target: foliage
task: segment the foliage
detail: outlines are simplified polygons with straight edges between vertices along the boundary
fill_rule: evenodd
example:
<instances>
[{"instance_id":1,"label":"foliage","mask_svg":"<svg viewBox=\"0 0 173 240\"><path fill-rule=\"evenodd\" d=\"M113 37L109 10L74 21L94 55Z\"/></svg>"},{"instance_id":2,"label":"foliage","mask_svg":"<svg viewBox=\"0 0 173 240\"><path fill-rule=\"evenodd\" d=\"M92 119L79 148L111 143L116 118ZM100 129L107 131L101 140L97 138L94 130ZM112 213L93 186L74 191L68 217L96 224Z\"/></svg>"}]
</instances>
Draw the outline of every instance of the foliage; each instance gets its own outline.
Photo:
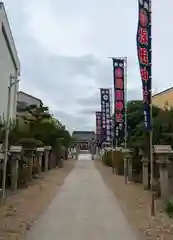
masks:
<instances>
[{"instance_id":1,"label":"foliage","mask_svg":"<svg viewBox=\"0 0 173 240\"><path fill-rule=\"evenodd\" d=\"M165 209L170 218L173 218L173 202L172 201L168 201L166 205L166 208Z\"/></svg>"},{"instance_id":2,"label":"foliage","mask_svg":"<svg viewBox=\"0 0 173 240\"><path fill-rule=\"evenodd\" d=\"M103 163L108 166L112 166L112 151L106 151L103 156L102 159Z\"/></svg>"},{"instance_id":3,"label":"foliage","mask_svg":"<svg viewBox=\"0 0 173 240\"><path fill-rule=\"evenodd\" d=\"M134 148L131 154L132 154L132 167L133 175L133 179L135 182L139 182L141 181L142 173L141 174L142 168L142 164L141 160L142 160L140 155L139 152L139 148L135 147L137 148Z\"/></svg>"},{"instance_id":4,"label":"foliage","mask_svg":"<svg viewBox=\"0 0 173 240\"><path fill-rule=\"evenodd\" d=\"M144 123L143 106L143 102L141 101L129 101L127 104L127 112L128 134L128 147L137 148L143 148L145 151L148 150L149 137L147 132L145 130ZM152 106L153 126L153 144L172 144L172 138L173 138L171 133L173 132L173 124L172 120L173 116L173 109L167 110L169 109L161 109L155 106Z\"/></svg>"},{"instance_id":5,"label":"foliage","mask_svg":"<svg viewBox=\"0 0 173 240\"><path fill-rule=\"evenodd\" d=\"M28 148L32 149L33 148L42 147L44 146L43 142L42 142L39 140L38 140L31 138L22 138L24 139L19 139L19 141L15 143L17 144L15 145L19 145L25 147L23 148Z\"/></svg>"},{"instance_id":6,"label":"foliage","mask_svg":"<svg viewBox=\"0 0 173 240\"><path fill-rule=\"evenodd\" d=\"M43 106L39 107L35 106L36 105L31 105L24 109L23 108L23 113L21 117L14 122L10 122L9 131L9 145L21 144L25 146L32 147L30 146L37 147L45 145L49 145L53 147L53 148L57 148L63 146L66 148L68 148L71 142L71 137L70 133L66 130L65 126L52 116L49 111L48 107ZM5 121L4 123L0 124L0 141L3 142L4 140L5 125Z\"/></svg>"},{"instance_id":7,"label":"foliage","mask_svg":"<svg viewBox=\"0 0 173 240\"><path fill-rule=\"evenodd\" d=\"M123 174L124 170L124 162L123 153L120 151L113 151L113 154L112 151L106 151L103 156L103 160L102 158L104 164L108 166L111 166L112 168L113 164L116 169L117 174Z\"/></svg>"}]
</instances>

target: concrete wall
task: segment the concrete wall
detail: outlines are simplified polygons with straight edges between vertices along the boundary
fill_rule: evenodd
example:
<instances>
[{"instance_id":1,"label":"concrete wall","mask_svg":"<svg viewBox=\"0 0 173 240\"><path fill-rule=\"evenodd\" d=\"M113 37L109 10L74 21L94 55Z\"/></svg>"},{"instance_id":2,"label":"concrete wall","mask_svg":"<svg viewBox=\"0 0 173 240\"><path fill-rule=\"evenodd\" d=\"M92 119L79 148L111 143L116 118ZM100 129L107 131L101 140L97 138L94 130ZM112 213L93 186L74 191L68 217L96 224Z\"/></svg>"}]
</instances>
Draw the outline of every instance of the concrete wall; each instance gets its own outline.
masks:
<instances>
[{"instance_id":1,"label":"concrete wall","mask_svg":"<svg viewBox=\"0 0 173 240\"><path fill-rule=\"evenodd\" d=\"M0 115L2 119L3 115L6 119L7 104L8 98L8 89L10 77L10 73L13 76L17 79L20 74L20 63L18 58L17 53L12 35L7 17L3 3L0 3ZM11 93L11 100L10 117L14 119L15 119L16 115L17 97L18 88L18 84L12 86Z\"/></svg>"},{"instance_id":2,"label":"concrete wall","mask_svg":"<svg viewBox=\"0 0 173 240\"><path fill-rule=\"evenodd\" d=\"M152 97L152 101L153 105L157 106L161 108L168 107L168 108L173 107L173 88L171 88L167 90L157 94Z\"/></svg>"}]
</instances>

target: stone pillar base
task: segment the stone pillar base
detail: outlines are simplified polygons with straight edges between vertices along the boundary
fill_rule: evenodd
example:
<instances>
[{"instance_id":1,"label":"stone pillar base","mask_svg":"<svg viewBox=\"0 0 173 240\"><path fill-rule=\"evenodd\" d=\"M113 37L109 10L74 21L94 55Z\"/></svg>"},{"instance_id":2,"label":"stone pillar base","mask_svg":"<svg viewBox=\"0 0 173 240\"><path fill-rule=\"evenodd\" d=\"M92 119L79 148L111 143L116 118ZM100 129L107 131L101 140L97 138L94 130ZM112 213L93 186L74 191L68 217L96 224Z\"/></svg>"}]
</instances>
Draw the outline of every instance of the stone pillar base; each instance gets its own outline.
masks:
<instances>
[{"instance_id":1,"label":"stone pillar base","mask_svg":"<svg viewBox=\"0 0 173 240\"><path fill-rule=\"evenodd\" d=\"M133 172L132 159L130 158L128 158L128 168L127 166L128 174L128 181L132 181L133 179Z\"/></svg>"},{"instance_id":2,"label":"stone pillar base","mask_svg":"<svg viewBox=\"0 0 173 240\"><path fill-rule=\"evenodd\" d=\"M44 169L46 173L48 171L48 167L49 155L49 151L45 151L44 155L45 159L45 164L44 168L46 169Z\"/></svg>"},{"instance_id":3,"label":"stone pillar base","mask_svg":"<svg viewBox=\"0 0 173 240\"><path fill-rule=\"evenodd\" d=\"M162 160L158 160L157 162L159 165L160 181L161 197L163 200L167 201L169 197L169 184L168 173L167 164L170 162Z\"/></svg>"},{"instance_id":4,"label":"stone pillar base","mask_svg":"<svg viewBox=\"0 0 173 240\"><path fill-rule=\"evenodd\" d=\"M148 190L149 188L149 183L148 180L149 182L148 168L148 164L149 162L147 158L143 158L142 163L142 181L144 190Z\"/></svg>"},{"instance_id":5,"label":"stone pillar base","mask_svg":"<svg viewBox=\"0 0 173 240\"><path fill-rule=\"evenodd\" d=\"M18 186L18 166L19 160L15 159L16 160L12 160L11 171L12 174L11 179L11 188L14 192L17 188Z\"/></svg>"}]
</instances>

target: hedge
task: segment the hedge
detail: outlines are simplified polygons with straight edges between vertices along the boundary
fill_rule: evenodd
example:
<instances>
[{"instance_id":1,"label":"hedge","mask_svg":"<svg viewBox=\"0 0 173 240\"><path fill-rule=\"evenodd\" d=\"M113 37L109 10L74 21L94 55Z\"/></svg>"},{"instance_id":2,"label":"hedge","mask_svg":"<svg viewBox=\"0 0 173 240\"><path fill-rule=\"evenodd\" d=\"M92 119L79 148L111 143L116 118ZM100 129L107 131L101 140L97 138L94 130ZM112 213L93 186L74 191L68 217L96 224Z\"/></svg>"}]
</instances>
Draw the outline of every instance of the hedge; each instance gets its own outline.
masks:
<instances>
[{"instance_id":1,"label":"hedge","mask_svg":"<svg viewBox=\"0 0 173 240\"><path fill-rule=\"evenodd\" d=\"M120 151L118 151L114 150L112 154L112 151L106 151L103 156L102 159L103 163L108 166L112 167L112 163L113 164L116 170L117 174L124 174L124 160L123 153Z\"/></svg>"}]
</instances>

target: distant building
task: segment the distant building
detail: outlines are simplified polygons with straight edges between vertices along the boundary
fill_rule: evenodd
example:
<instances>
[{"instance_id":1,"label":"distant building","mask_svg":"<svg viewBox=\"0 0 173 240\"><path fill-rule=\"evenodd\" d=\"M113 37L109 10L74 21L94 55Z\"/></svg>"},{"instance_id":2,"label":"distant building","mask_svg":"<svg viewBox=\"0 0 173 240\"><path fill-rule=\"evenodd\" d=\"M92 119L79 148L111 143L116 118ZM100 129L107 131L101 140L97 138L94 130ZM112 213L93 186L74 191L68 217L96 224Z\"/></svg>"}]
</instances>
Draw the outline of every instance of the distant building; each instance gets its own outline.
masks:
<instances>
[{"instance_id":1,"label":"distant building","mask_svg":"<svg viewBox=\"0 0 173 240\"><path fill-rule=\"evenodd\" d=\"M72 133L72 137L74 140L74 146L77 145L79 145L81 150L85 150L90 148L92 142L94 141L96 136L95 137L95 132L93 131L73 131Z\"/></svg>"},{"instance_id":2,"label":"distant building","mask_svg":"<svg viewBox=\"0 0 173 240\"><path fill-rule=\"evenodd\" d=\"M41 100L33 96L22 91L20 91L18 92L17 107L17 117L23 116L26 115L25 108L26 110L26 107L33 105L38 106L36 107L41 107L43 104Z\"/></svg>"},{"instance_id":3,"label":"distant building","mask_svg":"<svg viewBox=\"0 0 173 240\"><path fill-rule=\"evenodd\" d=\"M168 89L156 94L152 96L152 104L158 107L163 109L166 108L168 109L172 107L173 109L173 87L172 87Z\"/></svg>"},{"instance_id":4,"label":"distant building","mask_svg":"<svg viewBox=\"0 0 173 240\"><path fill-rule=\"evenodd\" d=\"M1 1L0 3L0 115L1 119L7 118L6 117L7 108L8 96L8 90L10 78L10 75L12 75L14 79L12 80L14 81L17 79L20 74L20 64L17 52L12 34L8 20L4 5ZM18 86L19 84L17 83L12 86L11 91L11 100L10 117L15 120L16 114L17 94L18 90Z\"/></svg>"},{"instance_id":5,"label":"distant building","mask_svg":"<svg viewBox=\"0 0 173 240\"><path fill-rule=\"evenodd\" d=\"M72 133L72 137L77 141L91 141L95 139L95 132L93 131L73 131Z\"/></svg>"}]
</instances>

